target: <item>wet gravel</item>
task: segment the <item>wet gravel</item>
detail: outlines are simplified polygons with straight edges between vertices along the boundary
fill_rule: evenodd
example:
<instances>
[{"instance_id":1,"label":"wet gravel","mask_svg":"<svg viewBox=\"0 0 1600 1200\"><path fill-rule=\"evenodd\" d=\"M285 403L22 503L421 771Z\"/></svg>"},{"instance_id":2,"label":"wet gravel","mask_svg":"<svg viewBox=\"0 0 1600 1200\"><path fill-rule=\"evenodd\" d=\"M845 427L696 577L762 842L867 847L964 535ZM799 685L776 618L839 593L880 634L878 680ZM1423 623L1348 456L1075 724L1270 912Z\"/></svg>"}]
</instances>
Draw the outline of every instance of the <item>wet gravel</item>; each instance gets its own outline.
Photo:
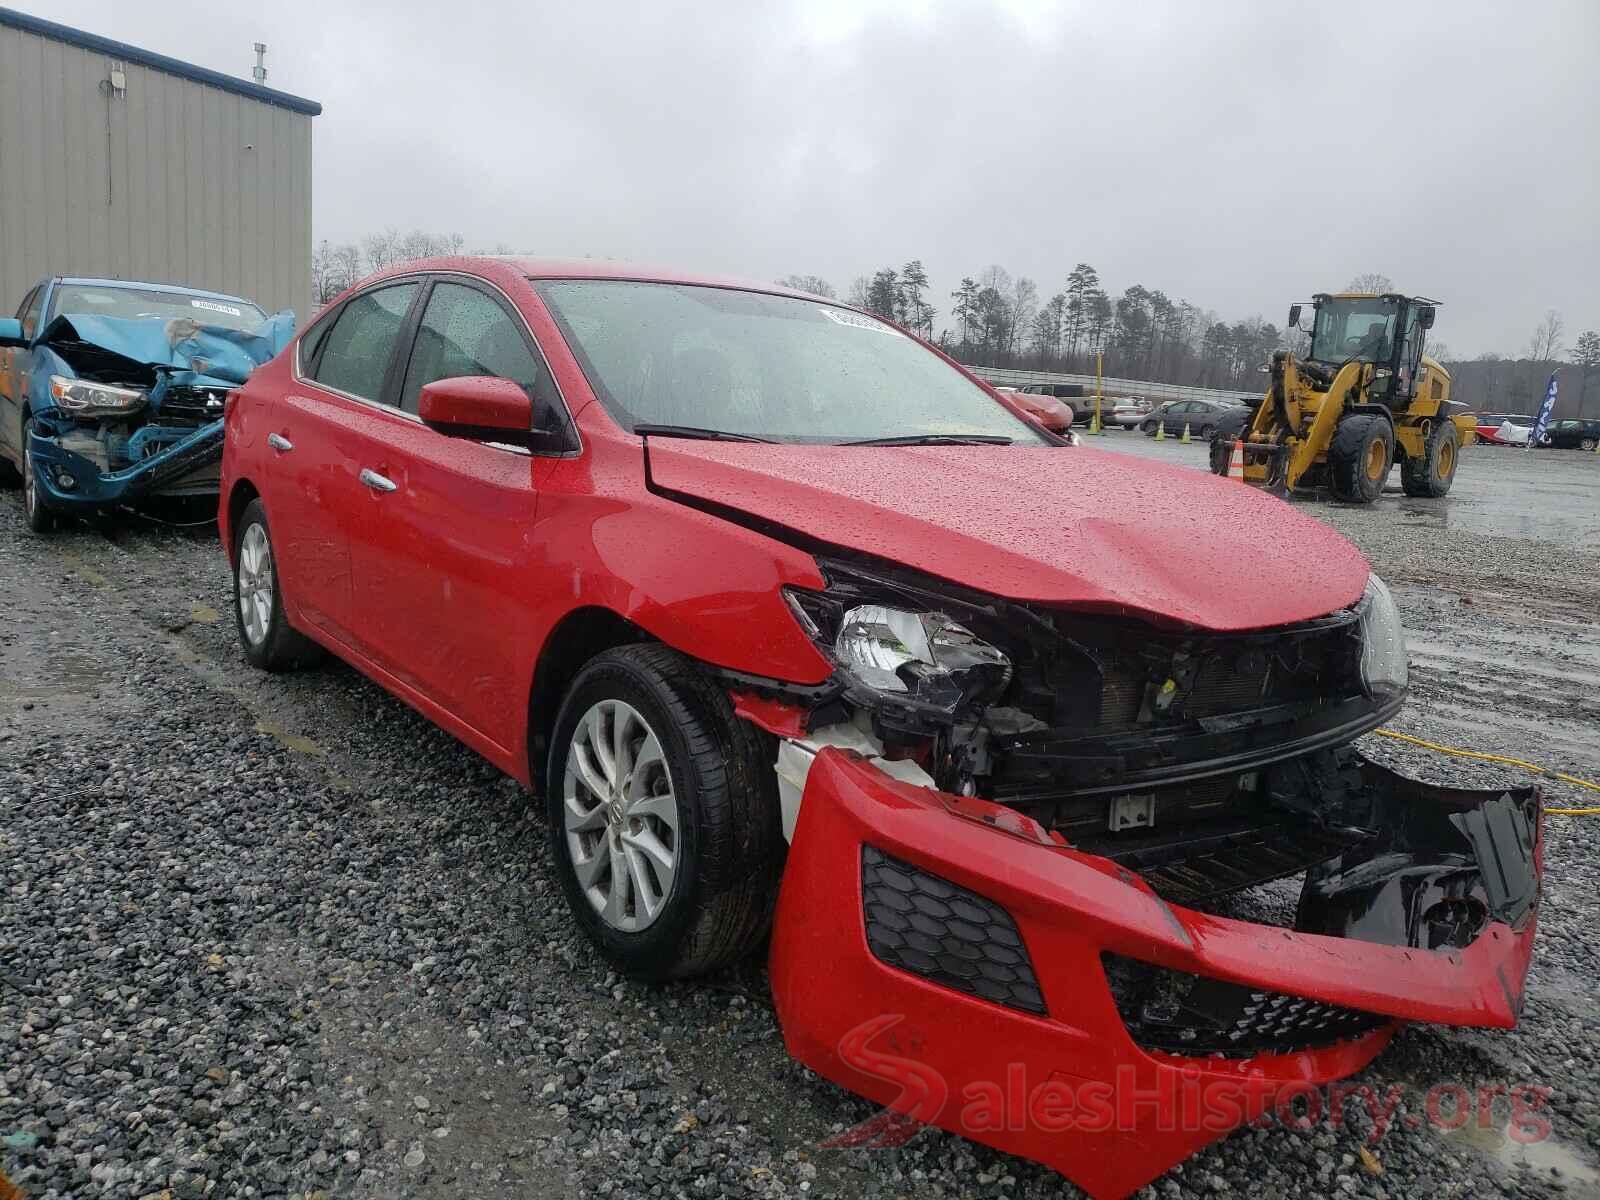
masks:
<instances>
[{"instance_id":1,"label":"wet gravel","mask_svg":"<svg viewBox=\"0 0 1600 1200\"><path fill-rule=\"evenodd\" d=\"M342 665L271 678L244 669L235 650L225 566L210 530L179 531L129 517L35 541L23 532L15 493L0 494L0 885L0 1165L30 1196L659 1196L1042 1197L1074 1194L1053 1172L936 1131L898 1150L824 1150L819 1143L872 1110L785 1057L759 964L691 984L652 989L615 978L572 929L546 858L542 814L518 787ZM1410 1027L1362 1078L1407 1090L1392 1127L1369 1148L1370 1120L1356 1110L1340 1128L1242 1130L1201 1153L1148 1188L1147 1195L1600 1196L1600 1036L1595 1035L1600 819L1548 819L1547 896L1523 1025L1511 1034ZM1395 587L1414 639L1414 699L1399 727L1424 737L1537 759L1578 775L1600 779L1600 639L1591 620L1600 596L1600 556L1569 543L1453 530L1441 512L1386 498L1376 511L1312 507L1355 538ZM1548 1085L1551 1138L1523 1152L1494 1128L1442 1135L1421 1119L1428 1088L1452 1082ZM1482 782L1523 776L1371 738L1371 751L1422 777ZM1552 783L1550 803L1577 804L1600 797Z\"/></svg>"}]
</instances>

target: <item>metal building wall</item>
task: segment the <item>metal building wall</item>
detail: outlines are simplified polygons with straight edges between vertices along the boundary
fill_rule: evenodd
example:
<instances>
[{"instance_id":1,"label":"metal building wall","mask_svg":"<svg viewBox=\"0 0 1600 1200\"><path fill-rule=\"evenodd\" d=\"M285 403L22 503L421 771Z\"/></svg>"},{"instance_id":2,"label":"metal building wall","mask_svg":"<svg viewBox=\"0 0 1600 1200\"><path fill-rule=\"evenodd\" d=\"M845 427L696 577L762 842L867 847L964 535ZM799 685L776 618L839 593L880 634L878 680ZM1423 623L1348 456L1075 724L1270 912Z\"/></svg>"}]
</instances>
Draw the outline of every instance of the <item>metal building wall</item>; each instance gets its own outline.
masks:
<instances>
[{"instance_id":1,"label":"metal building wall","mask_svg":"<svg viewBox=\"0 0 1600 1200\"><path fill-rule=\"evenodd\" d=\"M126 60L126 95L110 94L110 55L0 24L0 314L11 315L32 283L50 274L100 276L174 283L242 295L272 311L292 307L302 318L310 311L312 117Z\"/></svg>"}]
</instances>

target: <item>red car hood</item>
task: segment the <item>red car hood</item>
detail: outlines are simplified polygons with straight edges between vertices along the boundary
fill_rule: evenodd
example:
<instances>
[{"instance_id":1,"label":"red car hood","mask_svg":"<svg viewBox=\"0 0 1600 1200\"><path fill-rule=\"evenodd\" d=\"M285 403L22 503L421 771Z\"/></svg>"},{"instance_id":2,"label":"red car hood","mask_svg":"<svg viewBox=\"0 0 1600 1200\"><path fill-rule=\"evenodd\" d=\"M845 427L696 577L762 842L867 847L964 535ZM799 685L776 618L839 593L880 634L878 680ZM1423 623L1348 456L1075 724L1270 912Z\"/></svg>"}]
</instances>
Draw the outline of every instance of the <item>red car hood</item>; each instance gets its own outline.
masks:
<instances>
[{"instance_id":1,"label":"red car hood","mask_svg":"<svg viewBox=\"0 0 1600 1200\"><path fill-rule=\"evenodd\" d=\"M829 544L859 551L1001 597L1132 615L1216 631L1266 628L1307 620L1350 606L1360 598L1370 569L1356 548L1329 526L1260 491L1201 471L1088 448L977 446L937 447L859 447L651 440L647 449L650 484L656 490L753 516Z\"/></svg>"}]
</instances>

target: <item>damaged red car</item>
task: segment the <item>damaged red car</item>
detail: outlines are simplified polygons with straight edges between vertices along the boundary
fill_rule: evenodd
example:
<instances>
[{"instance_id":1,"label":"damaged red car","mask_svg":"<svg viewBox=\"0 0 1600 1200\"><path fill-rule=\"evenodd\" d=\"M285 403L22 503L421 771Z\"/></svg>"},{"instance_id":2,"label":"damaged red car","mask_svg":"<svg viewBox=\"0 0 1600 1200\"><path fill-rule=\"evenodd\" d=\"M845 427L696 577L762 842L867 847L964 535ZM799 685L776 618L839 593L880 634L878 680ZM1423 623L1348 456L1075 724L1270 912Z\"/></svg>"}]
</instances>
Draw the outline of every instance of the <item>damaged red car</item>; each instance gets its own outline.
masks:
<instances>
[{"instance_id":1,"label":"damaged red car","mask_svg":"<svg viewBox=\"0 0 1600 1200\"><path fill-rule=\"evenodd\" d=\"M811 1069L902 1114L1050 1164L1095 1196L1124 1195L1294 1091L1359 1071L1405 1020L1506 1028L1516 1024L1534 934L1541 860L1538 793L1443 789L1396 776L1350 746L1399 711L1407 689L1406 642L1391 594L1340 534L1274 498L1206 473L1063 444L935 349L872 315L784 289L586 264L447 258L400 267L352 289L232 395L226 420L221 521L245 658L272 671L331 650L544 797L554 861L575 919L617 968L655 980L711 970L770 943L771 984L788 1049ZM1026 1092L1026 1112L975 1120L973 1098ZM1193 1114L1184 1099L1198 1086L1230 1100Z\"/></svg>"}]
</instances>

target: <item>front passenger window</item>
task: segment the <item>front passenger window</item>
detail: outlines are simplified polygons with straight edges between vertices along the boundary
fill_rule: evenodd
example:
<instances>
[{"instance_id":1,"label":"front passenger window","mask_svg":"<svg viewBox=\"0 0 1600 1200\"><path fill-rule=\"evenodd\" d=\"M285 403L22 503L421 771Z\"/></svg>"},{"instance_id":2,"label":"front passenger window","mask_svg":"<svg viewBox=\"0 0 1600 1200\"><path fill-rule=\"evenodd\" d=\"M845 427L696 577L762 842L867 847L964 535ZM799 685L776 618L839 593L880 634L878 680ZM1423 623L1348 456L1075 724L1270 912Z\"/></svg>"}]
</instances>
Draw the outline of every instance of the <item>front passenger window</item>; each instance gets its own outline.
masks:
<instances>
[{"instance_id":1,"label":"front passenger window","mask_svg":"<svg viewBox=\"0 0 1600 1200\"><path fill-rule=\"evenodd\" d=\"M315 380L326 387L371 401L380 401L386 374L400 330L419 285L412 282L377 289L348 301L327 336L314 373Z\"/></svg>"},{"instance_id":2,"label":"front passenger window","mask_svg":"<svg viewBox=\"0 0 1600 1200\"><path fill-rule=\"evenodd\" d=\"M532 398L543 374L541 367L514 321L496 301L478 289L451 282L438 282L431 293L419 325L402 392L401 407L406 412L417 413L421 387L436 380L472 376L493 376L518 382Z\"/></svg>"}]
</instances>

